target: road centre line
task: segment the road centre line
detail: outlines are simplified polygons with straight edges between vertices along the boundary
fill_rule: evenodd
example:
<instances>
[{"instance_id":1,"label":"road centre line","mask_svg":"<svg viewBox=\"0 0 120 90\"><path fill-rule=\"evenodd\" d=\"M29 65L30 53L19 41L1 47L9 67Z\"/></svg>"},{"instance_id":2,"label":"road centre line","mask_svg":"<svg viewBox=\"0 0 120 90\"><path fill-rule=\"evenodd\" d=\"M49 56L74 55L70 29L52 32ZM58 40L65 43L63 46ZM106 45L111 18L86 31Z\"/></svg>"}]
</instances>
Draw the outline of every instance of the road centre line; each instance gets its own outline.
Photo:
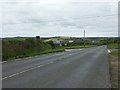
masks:
<instances>
[{"instance_id":1,"label":"road centre line","mask_svg":"<svg viewBox=\"0 0 120 90\"><path fill-rule=\"evenodd\" d=\"M111 52L108 48L108 53L112 53Z\"/></svg>"},{"instance_id":2,"label":"road centre line","mask_svg":"<svg viewBox=\"0 0 120 90\"><path fill-rule=\"evenodd\" d=\"M54 63L54 61L51 61L51 62L40 65L29 69L27 69L17 73L4 77L1 79L0 80L4 80L12 77L26 72L39 68L50 64Z\"/></svg>"},{"instance_id":3,"label":"road centre line","mask_svg":"<svg viewBox=\"0 0 120 90\"><path fill-rule=\"evenodd\" d=\"M2 61L1 63L0 61L1 64L6 62L8 61Z\"/></svg>"}]
</instances>

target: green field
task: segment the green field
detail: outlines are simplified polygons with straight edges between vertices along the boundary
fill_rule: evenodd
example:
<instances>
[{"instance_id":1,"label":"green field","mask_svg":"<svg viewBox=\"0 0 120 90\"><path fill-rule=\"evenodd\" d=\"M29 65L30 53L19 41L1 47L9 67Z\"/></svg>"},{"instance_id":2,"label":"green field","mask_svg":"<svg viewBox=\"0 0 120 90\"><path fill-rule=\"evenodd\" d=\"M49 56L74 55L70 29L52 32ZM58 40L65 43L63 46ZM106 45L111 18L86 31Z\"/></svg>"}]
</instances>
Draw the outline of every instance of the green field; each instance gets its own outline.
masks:
<instances>
[{"instance_id":1,"label":"green field","mask_svg":"<svg viewBox=\"0 0 120 90\"><path fill-rule=\"evenodd\" d=\"M116 42L115 44L109 44L108 47L110 49L112 49L117 48L115 49L119 48L119 46Z\"/></svg>"}]
</instances>

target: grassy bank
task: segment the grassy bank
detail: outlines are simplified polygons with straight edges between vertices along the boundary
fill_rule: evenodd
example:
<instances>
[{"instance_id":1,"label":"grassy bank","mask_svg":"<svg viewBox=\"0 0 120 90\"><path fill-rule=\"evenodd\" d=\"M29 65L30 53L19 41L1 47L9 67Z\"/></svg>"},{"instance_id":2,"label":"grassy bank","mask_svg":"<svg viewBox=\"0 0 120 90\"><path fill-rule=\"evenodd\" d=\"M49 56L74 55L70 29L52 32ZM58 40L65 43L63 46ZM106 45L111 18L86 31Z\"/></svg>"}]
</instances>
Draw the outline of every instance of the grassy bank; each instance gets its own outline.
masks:
<instances>
[{"instance_id":1,"label":"grassy bank","mask_svg":"<svg viewBox=\"0 0 120 90\"><path fill-rule=\"evenodd\" d=\"M111 78L111 82L112 88L118 88L118 67L119 69L118 62L119 64L118 59L118 58L120 55L119 51L120 52L119 50L116 51L112 51L109 56L110 72Z\"/></svg>"},{"instance_id":2,"label":"grassy bank","mask_svg":"<svg viewBox=\"0 0 120 90\"><path fill-rule=\"evenodd\" d=\"M119 64L118 59L119 55L120 57L120 52L118 43L110 43L112 44L108 44L108 48L109 50L110 48L111 52L109 56L109 61L110 69L111 83L112 89L114 90L114 88L118 88L118 67L119 69L118 62Z\"/></svg>"},{"instance_id":3,"label":"grassy bank","mask_svg":"<svg viewBox=\"0 0 120 90\"><path fill-rule=\"evenodd\" d=\"M52 49L39 52L35 52L28 55L29 56L33 56L46 54L58 52L64 52L66 50L63 48L54 48L56 49ZM24 57L25 57L25 56L24 55Z\"/></svg>"},{"instance_id":4,"label":"grassy bank","mask_svg":"<svg viewBox=\"0 0 120 90\"><path fill-rule=\"evenodd\" d=\"M3 46L2 44L2 60L5 61L18 58L22 58L30 56L45 54L53 52L57 52L64 51L64 48L57 47L53 49L51 45L47 43L41 41L34 38L29 38L22 40L24 39L16 39L12 38L14 39L3 39L2 42Z\"/></svg>"}]
</instances>

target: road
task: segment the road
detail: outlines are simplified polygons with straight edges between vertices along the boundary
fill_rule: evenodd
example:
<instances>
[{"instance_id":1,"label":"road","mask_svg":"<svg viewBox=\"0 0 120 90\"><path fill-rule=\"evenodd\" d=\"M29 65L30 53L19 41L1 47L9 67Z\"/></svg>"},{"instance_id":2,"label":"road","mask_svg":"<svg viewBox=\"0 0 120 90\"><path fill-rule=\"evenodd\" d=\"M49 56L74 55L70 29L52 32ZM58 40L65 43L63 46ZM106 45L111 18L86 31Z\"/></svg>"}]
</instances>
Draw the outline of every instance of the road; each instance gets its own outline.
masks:
<instances>
[{"instance_id":1,"label":"road","mask_svg":"<svg viewBox=\"0 0 120 90\"><path fill-rule=\"evenodd\" d=\"M108 54L106 46L100 46L98 47L88 48L80 50L81 49L71 50L72 51L69 50L65 52L51 54L35 57L29 58L13 61L9 61L5 63L3 63L2 70L3 70L2 83L3 88L110 88L110 82L109 69L108 58Z\"/></svg>"}]
</instances>

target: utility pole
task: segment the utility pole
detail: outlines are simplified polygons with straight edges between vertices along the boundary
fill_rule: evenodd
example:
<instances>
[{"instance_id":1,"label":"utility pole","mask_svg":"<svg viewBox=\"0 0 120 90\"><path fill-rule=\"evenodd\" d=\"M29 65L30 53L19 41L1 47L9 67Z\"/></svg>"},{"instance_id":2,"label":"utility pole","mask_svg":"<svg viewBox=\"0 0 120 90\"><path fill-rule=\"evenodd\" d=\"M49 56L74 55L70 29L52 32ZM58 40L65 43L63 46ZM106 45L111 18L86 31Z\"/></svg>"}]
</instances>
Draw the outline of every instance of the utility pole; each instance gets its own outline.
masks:
<instances>
[{"instance_id":1,"label":"utility pole","mask_svg":"<svg viewBox=\"0 0 120 90\"><path fill-rule=\"evenodd\" d=\"M84 31L84 48L85 46L85 29Z\"/></svg>"}]
</instances>

